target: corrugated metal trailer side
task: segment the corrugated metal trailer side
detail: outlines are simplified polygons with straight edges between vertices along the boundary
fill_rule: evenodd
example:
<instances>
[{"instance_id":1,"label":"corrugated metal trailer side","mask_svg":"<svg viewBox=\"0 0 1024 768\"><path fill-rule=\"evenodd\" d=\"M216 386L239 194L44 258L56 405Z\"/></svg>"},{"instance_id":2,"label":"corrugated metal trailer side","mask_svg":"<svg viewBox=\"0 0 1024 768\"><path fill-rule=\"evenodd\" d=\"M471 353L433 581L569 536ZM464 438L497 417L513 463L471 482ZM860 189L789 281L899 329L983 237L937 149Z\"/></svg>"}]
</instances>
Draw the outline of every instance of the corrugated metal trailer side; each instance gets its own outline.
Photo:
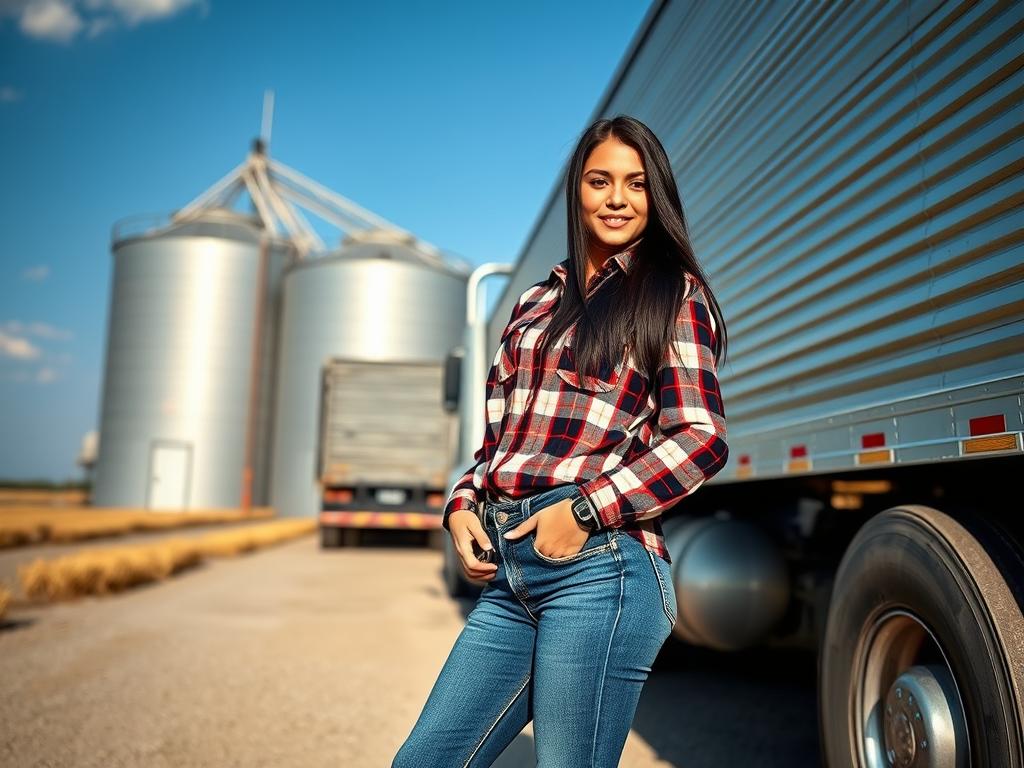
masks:
<instances>
[{"instance_id":1,"label":"corrugated metal trailer side","mask_svg":"<svg viewBox=\"0 0 1024 768\"><path fill-rule=\"evenodd\" d=\"M1024 254L1021 29L1024 5L939 3L767 4L666 2L598 114L630 113L647 122L663 141L674 165L696 248L723 306L731 340L729 360L719 372L729 417L731 463L711 482L857 467L865 461L918 462L975 456L966 439L993 431L1007 436L992 447L1021 452L1021 393L1024 386ZM493 345L516 297L564 256L564 206L561 177L491 320Z\"/></svg>"}]
</instances>

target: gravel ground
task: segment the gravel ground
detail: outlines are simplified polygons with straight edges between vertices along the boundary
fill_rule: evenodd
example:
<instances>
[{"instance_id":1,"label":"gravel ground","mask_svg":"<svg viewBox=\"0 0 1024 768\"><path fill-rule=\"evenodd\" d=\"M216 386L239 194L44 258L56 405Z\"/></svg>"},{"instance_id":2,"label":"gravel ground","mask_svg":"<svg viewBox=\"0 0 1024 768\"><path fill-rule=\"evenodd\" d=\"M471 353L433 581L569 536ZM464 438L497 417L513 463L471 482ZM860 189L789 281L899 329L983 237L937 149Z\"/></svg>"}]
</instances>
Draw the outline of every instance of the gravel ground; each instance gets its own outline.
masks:
<instances>
[{"instance_id":1,"label":"gravel ground","mask_svg":"<svg viewBox=\"0 0 1024 768\"><path fill-rule=\"evenodd\" d=\"M0 630L0 764L7 766L276 766L387 766L411 728L473 602L450 600L440 582L441 553L417 547L375 546L321 552L314 536L235 559L215 560L163 582L118 595L49 606L14 608ZM766 650L730 655L682 648L669 641L647 682L621 765L702 768L818 766L813 656ZM496 764L500 768L534 765L532 727L528 726Z\"/></svg>"}]
</instances>

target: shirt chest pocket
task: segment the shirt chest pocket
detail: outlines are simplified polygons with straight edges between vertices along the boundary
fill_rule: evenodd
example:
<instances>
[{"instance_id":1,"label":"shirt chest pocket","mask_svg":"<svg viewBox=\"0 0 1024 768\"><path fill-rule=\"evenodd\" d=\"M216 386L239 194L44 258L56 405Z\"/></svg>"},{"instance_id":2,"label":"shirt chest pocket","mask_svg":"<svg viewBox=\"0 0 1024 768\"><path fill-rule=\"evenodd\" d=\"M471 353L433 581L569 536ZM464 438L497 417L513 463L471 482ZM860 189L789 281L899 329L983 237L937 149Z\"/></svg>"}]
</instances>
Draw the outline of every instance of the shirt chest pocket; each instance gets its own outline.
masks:
<instances>
[{"instance_id":1,"label":"shirt chest pocket","mask_svg":"<svg viewBox=\"0 0 1024 768\"><path fill-rule=\"evenodd\" d=\"M606 363L595 375L578 373L572 346L567 344L561 348L556 370L557 375L565 382L576 389L593 393L607 393L616 389L623 375L624 363L620 358L616 366L611 366Z\"/></svg>"}]
</instances>

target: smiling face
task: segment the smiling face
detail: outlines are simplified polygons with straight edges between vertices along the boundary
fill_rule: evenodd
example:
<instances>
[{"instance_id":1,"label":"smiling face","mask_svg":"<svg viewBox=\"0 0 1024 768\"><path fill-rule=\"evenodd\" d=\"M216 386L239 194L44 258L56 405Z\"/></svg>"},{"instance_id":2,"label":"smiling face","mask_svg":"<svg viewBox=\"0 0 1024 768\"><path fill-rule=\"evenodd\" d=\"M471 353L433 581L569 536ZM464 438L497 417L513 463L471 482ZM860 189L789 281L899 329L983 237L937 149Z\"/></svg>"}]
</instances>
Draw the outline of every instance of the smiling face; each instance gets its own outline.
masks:
<instances>
[{"instance_id":1,"label":"smiling face","mask_svg":"<svg viewBox=\"0 0 1024 768\"><path fill-rule=\"evenodd\" d=\"M591 261L600 266L607 257L622 250L642 235L647 223L648 202L647 188L642 161L638 152L614 137L610 137L595 147L584 164L580 190L581 214L591 233Z\"/></svg>"}]
</instances>

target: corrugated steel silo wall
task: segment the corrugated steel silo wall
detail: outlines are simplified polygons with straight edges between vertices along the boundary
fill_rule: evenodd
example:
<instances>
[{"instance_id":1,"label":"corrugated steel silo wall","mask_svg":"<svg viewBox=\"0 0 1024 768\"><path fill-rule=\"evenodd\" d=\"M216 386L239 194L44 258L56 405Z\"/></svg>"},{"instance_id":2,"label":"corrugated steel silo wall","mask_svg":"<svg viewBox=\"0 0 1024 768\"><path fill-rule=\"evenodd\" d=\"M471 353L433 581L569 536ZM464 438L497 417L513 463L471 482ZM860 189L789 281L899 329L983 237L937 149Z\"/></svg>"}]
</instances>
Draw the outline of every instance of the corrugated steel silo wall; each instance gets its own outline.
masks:
<instances>
[{"instance_id":1,"label":"corrugated steel silo wall","mask_svg":"<svg viewBox=\"0 0 1024 768\"><path fill-rule=\"evenodd\" d=\"M273 439L271 502L279 516L316 516L320 502L315 478L321 368L330 356L369 361L442 361L450 349L461 342L465 316L466 277L399 260L331 257L307 261L286 271L284 280L277 393Z\"/></svg>"},{"instance_id":2,"label":"corrugated steel silo wall","mask_svg":"<svg viewBox=\"0 0 1024 768\"><path fill-rule=\"evenodd\" d=\"M667 2L654 5L593 118L627 112L646 122L662 140L675 170L695 247L725 313L730 339L729 359L720 371L732 445L742 445L744 436L848 409L1024 373L1024 252L1022 248L1024 3L916 2L803 3ZM517 270L490 319L488 340L493 349L517 295L565 256L564 170L518 262Z\"/></svg>"}]
</instances>

